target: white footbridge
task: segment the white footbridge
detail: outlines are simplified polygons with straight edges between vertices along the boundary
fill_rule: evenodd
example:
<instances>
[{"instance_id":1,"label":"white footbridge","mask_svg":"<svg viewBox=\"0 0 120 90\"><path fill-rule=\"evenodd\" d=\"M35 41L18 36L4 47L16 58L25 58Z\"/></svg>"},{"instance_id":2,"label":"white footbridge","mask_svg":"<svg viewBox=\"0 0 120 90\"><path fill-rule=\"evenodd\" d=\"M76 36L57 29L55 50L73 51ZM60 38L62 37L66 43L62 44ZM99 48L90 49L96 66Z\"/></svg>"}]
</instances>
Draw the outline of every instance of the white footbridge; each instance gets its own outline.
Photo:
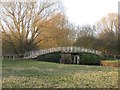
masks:
<instances>
[{"instance_id":1,"label":"white footbridge","mask_svg":"<svg viewBox=\"0 0 120 90\"><path fill-rule=\"evenodd\" d=\"M41 55L49 54L50 53L57 52L70 53L79 53L83 52L96 54L99 55L101 55L101 52L96 50L83 48L81 47L54 47L56 48L51 48L47 49L37 50L26 52L25 53L23 57L23 59L26 59L35 58Z\"/></svg>"}]
</instances>

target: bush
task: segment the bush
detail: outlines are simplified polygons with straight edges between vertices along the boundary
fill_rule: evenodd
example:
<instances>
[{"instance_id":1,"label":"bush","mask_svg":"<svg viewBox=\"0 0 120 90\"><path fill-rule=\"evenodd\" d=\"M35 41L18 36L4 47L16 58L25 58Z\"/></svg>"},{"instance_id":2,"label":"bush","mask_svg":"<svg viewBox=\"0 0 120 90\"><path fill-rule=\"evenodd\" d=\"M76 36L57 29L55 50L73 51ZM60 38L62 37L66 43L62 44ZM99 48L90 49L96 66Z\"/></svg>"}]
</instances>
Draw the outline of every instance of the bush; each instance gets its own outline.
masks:
<instances>
[{"instance_id":1,"label":"bush","mask_svg":"<svg viewBox=\"0 0 120 90\"><path fill-rule=\"evenodd\" d=\"M120 55L115 55L117 56L111 55L103 55L103 58L101 59L106 60L113 60L120 59Z\"/></svg>"},{"instance_id":2,"label":"bush","mask_svg":"<svg viewBox=\"0 0 120 90\"><path fill-rule=\"evenodd\" d=\"M55 53L51 53L44 55L39 56L38 55L37 60L40 61L53 62L58 63L61 57L61 53L59 52L53 52Z\"/></svg>"},{"instance_id":3,"label":"bush","mask_svg":"<svg viewBox=\"0 0 120 90\"><path fill-rule=\"evenodd\" d=\"M102 58L102 60L111 60L115 59L114 56L115 55L103 55Z\"/></svg>"},{"instance_id":4,"label":"bush","mask_svg":"<svg viewBox=\"0 0 120 90\"><path fill-rule=\"evenodd\" d=\"M80 55L80 64L87 65L100 65L101 58L102 57L94 54L82 53Z\"/></svg>"},{"instance_id":5,"label":"bush","mask_svg":"<svg viewBox=\"0 0 120 90\"><path fill-rule=\"evenodd\" d=\"M85 53L80 53L80 64L85 65L100 65L101 57L97 55L93 54ZM52 53L44 55L38 56L37 60L40 61L52 62L59 63L60 61L61 56L61 52L55 52L53 53ZM63 63L71 63L69 58L67 57L65 57L65 62Z\"/></svg>"}]
</instances>

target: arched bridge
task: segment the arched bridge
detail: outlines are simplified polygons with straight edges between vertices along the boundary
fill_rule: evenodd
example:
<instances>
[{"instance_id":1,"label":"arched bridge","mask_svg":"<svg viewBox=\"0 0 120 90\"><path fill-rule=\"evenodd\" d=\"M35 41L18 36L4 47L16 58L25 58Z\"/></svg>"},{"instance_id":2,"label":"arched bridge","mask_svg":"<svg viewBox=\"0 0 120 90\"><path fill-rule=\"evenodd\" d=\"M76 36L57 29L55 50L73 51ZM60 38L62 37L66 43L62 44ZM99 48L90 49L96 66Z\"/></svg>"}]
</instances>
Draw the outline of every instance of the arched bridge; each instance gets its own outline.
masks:
<instances>
[{"instance_id":1,"label":"arched bridge","mask_svg":"<svg viewBox=\"0 0 120 90\"><path fill-rule=\"evenodd\" d=\"M84 52L91 53L99 55L101 55L101 52L100 52L96 50L83 48L81 47L56 47L58 48L54 48L46 49L38 50L27 52L25 52L24 59L35 58L38 56L46 54L56 52L60 52L58 51L65 53L77 53Z\"/></svg>"}]
</instances>

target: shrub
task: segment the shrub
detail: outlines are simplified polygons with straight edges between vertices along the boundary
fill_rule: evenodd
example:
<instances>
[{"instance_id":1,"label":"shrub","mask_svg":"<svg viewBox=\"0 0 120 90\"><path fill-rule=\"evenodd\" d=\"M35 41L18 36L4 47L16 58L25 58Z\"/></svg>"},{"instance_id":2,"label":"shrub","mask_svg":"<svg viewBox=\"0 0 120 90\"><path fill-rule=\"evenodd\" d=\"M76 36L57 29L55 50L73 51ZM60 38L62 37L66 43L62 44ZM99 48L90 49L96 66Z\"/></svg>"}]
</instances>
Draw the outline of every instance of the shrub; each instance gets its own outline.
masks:
<instances>
[{"instance_id":1,"label":"shrub","mask_svg":"<svg viewBox=\"0 0 120 90\"><path fill-rule=\"evenodd\" d=\"M102 60L113 60L120 59L120 55L115 55L117 56L111 55L102 55Z\"/></svg>"},{"instance_id":2,"label":"shrub","mask_svg":"<svg viewBox=\"0 0 120 90\"><path fill-rule=\"evenodd\" d=\"M58 63L61 57L61 53L59 52L53 52L55 53L51 53L44 55L39 56L38 55L37 60L40 61L53 62Z\"/></svg>"},{"instance_id":3,"label":"shrub","mask_svg":"<svg viewBox=\"0 0 120 90\"><path fill-rule=\"evenodd\" d=\"M80 55L80 64L89 65L100 65L101 57L97 55L94 54L82 53Z\"/></svg>"},{"instance_id":4,"label":"shrub","mask_svg":"<svg viewBox=\"0 0 120 90\"><path fill-rule=\"evenodd\" d=\"M85 65L100 65L101 57L97 55L93 54L85 53L80 53L80 64ZM52 62L59 63L61 58L61 52L56 52L52 53L44 55L38 56L37 60L40 61ZM64 61L62 62L67 63L71 63L69 56L65 56L64 59Z\"/></svg>"}]
</instances>

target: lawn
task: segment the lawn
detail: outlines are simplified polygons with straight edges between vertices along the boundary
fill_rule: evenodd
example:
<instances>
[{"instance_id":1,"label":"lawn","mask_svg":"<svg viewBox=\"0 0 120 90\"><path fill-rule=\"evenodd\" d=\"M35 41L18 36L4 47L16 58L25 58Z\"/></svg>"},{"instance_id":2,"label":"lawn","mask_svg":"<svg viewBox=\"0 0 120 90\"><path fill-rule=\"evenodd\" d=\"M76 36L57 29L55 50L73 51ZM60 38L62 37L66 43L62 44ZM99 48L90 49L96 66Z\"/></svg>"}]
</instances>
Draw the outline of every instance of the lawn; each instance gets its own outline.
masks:
<instances>
[{"instance_id":1,"label":"lawn","mask_svg":"<svg viewBox=\"0 0 120 90\"><path fill-rule=\"evenodd\" d=\"M60 64L58 63L43 62L32 60L3 60L2 65L2 87L5 88L118 88L118 68L116 67L98 66L77 65Z\"/></svg>"}]
</instances>

